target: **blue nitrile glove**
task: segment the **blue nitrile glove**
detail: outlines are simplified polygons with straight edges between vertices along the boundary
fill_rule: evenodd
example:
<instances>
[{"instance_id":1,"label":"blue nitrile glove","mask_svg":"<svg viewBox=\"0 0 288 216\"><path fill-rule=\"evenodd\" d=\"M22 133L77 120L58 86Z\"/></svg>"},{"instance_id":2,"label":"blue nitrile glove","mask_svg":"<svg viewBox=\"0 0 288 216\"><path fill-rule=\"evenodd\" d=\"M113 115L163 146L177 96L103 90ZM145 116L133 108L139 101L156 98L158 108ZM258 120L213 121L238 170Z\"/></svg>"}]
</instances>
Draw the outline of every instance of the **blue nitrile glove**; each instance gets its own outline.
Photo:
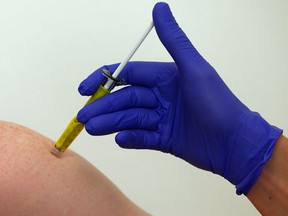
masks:
<instances>
[{"instance_id":1,"label":"blue nitrile glove","mask_svg":"<svg viewBox=\"0 0 288 216\"><path fill-rule=\"evenodd\" d=\"M237 194L247 193L259 176L265 163L270 157L275 143L281 134L281 130L268 124L259 114L251 111L237 99L225 84L211 65L200 55L180 28L171 14L169 7L166 3L157 3L153 11L153 19L157 33L161 41L176 63L138 62L130 62L120 75L131 85L118 90L88 105L78 113L78 120L86 125L86 130L92 135L102 135L120 131L116 137L116 141L122 148L152 149L170 153L202 169L211 171L224 177L237 187ZM92 95L103 80L100 68L84 80L79 87L79 92L83 95ZM104 67L112 72L118 65L112 65Z\"/></svg>"}]
</instances>

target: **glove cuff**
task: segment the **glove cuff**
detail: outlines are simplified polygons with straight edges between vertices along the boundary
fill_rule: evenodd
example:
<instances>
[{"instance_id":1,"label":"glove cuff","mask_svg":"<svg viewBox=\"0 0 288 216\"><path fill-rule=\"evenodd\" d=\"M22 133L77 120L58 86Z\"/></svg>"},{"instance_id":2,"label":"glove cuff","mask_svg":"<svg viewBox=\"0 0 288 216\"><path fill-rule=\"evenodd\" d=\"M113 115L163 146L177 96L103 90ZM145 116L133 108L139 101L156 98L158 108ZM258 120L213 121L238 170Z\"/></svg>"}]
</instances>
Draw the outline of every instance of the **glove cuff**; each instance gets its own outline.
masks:
<instances>
[{"instance_id":1,"label":"glove cuff","mask_svg":"<svg viewBox=\"0 0 288 216\"><path fill-rule=\"evenodd\" d=\"M246 195L257 180L261 174L265 163L269 160L273 152L274 146L278 139L281 135L283 131L276 127L271 125L266 121L257 113L253 112L249 112L241 117L236 136L234 144L233 154L233 160L230 161L232 166L230 166L231 175L227 179L236 186L236 193L239 195L244 194Z\"/></svg>"}]
</instances>

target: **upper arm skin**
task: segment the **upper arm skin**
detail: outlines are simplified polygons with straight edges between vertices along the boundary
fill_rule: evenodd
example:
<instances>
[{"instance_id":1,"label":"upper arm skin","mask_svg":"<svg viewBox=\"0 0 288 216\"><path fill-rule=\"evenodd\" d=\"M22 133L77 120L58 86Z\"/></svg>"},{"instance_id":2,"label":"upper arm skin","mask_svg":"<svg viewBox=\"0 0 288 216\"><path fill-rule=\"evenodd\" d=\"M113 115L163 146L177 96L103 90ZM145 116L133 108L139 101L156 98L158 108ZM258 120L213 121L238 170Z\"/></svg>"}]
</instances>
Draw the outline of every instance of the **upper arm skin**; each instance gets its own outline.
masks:
<instances>
[{"instance_id":1,"label":"upper arm skin","mask_svg":"<svg viewBox=\"0 0 288 216\"><path fill-rule=\"evenodd\" d=\"M49 152L50 148L54 145L54 142L43 136L33 131L18 125L11 123L0 121L0 215L87 215L146 215L146 213L136 206L119 191L109 180L87 161L72 151L68 150L59 159Z\"/></svg>"}]
</instances>

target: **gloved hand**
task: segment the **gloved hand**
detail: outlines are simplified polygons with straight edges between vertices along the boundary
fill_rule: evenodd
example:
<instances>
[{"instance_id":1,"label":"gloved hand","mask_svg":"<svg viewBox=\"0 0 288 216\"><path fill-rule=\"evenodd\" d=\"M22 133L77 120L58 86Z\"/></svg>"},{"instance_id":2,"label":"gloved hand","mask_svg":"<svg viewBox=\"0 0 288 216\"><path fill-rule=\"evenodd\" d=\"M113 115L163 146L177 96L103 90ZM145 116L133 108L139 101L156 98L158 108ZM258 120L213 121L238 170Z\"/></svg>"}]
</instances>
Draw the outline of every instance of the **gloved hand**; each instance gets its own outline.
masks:
<instances>
[{"instance_id":1,"label":"gloved hand","mask_svg":"<svg viewBox=\"0 0 288 216\"><path fill-rule=\"evenodd\" d=\"M130 62L120 75L130 86L118 90L84 107L78 114L78 120L86 125L87 132L92 135L103 135L120 131L116 137L116 141L122 148L152 149L170 153L185 160L191 164L205 170L211 171L224 177L237 187L237 194L247 193L260 175L263 165L270 157L275 143L281 134L281 130L268 124L260 115L251 111L242 103L238 100L225 84L214 69L196 50L176 22L167 3L157 3L153 11L153 19L157 33L161 41L176 63L138 62ZM99 68L79 85L79 92L83 95L90 95L95 92L103 79ZM115 64L104 67L113 72L119 65Z\"/></svg>"}]
</instances>

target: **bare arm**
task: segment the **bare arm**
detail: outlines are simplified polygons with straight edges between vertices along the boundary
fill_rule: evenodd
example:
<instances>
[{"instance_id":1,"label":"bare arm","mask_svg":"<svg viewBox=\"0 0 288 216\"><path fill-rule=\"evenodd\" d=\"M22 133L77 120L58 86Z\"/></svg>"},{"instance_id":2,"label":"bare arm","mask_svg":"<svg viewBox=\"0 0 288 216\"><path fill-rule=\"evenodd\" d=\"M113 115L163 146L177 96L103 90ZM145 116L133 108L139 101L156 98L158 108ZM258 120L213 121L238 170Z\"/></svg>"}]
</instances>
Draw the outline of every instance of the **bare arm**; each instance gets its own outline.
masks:
<instances>
[{"instance_id":1,"label":"bare arm","mask_svg":"<svg viewBox=\"0 0 288 216\"><path fill-rule=\"evenodd\" d=\"M261 175L253 187L250 191L247 196L248 198L259 211L263 215L270 215L268 216L277 215L287 215L288 211L288 139L282 135L277 142L273 153L270 159L264 167L263 171Z\"/></svg>"},{"instance_id":2,"label":"bare arm","mask_svg":"<svg viewBox=\"0 0 288 216\"><path fill-rule=\"evenodd\" d=\"M72 151L67 151L61 158L57 158L48 151L54 144L54 142L39 134L31 130L15 124L0 121L0 215L104 215L148 215L133 203L111 182L99 171L87 161Z\"/></svg>"}]
</instances>

